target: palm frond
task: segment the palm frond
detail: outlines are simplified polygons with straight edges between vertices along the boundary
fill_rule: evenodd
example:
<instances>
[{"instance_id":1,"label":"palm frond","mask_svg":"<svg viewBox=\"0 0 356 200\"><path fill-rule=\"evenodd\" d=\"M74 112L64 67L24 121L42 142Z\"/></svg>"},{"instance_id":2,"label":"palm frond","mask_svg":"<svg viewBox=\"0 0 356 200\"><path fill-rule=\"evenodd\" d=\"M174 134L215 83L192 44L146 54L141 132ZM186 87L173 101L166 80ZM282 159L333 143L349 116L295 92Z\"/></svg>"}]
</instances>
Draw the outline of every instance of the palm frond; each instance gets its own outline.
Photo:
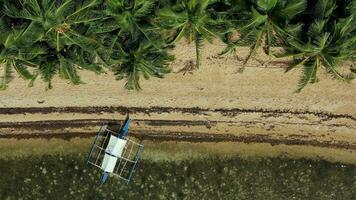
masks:
<instances>
[{"instance_id":1,"label":"palm frond","mask_svg":"<svg viewBox=\"0 0 356 200\"><path fill-rule=\"evenodd\" d=\"M273 32L270 27L271 26L266 26L265 42L264 51L267 55L270 55L270 49L271 47L275 42L273 34Z\"/></svg>"},{"instance_id":2,"label":"palm frond","mask_svg":"<svg viewBox=\"0 0 356 200\"><path fill-rule=\"evenodd\" d=\"M6 62L2 65L0 65L3 69L3 73L1 77L0 78L0 90L4 90L8 87L8 83L10 82L13 77L12 78L11 63L8 61Z\"/></svg>"},{"instance_id":3,"label":"palm frond","mask_svg":"<svg viewBox=\"0 0 356 200\"><path fill-rule=\"evenodd\" d=\"M224 20L220 19L218 20L213 19L211 14L208 11L208 7L215 1L203 0L198 1L192 0L194 1L181 1L177 2L174 6L167 6L158 12L158 26L170 31L174 33L173 38L170 43L175 43L179 41L184 35L189 42L194 41L196 50L196 66L199 67L200 63L200 51L203 39L212 43L213 38L221 38L220 33L214 29L218 28L217 20L220 24L224 24Z\"/></svg>"},{"instance_id":4,"label":"palm frond","mask_svg":"<svg viewBox=\"0 0 356 200\"><path fill-rule=\"evenodd\" d=\"M37 73L33 75L29 82L28 87L33 87L34 86L34 82L38 76L40 74L38 73Z\"/></svg>"},{"instance_id":5,"label":"palm frond","mask_svg":"<svg viewBox=\"0 0 356 200\"><path fill-rule=\"evenodd\" d=\"M78 74L77 73L76 69L74 67L70 62L69 64L69 60L62 57L60 57L59 60L60 61L59 65L59 69L60 77L64 79L68 79L69 81L75 85L82 83Z\"/></svg>"},{"instance_id":6,"label":"palm frond","mask_svg":"<svg viewBox=\"0 0 356 200\"><path fill-rule=\"evenodd\" d=\"M7 23L6 23L2 17L0 17L0 44L3 44L6 40L8 36L11 32L11 30Z\"/></svg>"},{"instance_id":7,"label":"palm frond","mask_svg":"<svg viewBox=\"0 0 356 200\"><path fill-rule=\"evenodd\" d=\"M28 63L30 63L32 59L33 60L39 56L43 56L47 54L48 54L48 52L46 46L39 44L35 44L30 47L32 48L23 48L19 49L17 58L23 62Z\"/></svg>"},{"instance_id":8,"label":"palm frond","mask_svg":"<svg viewBox=\"0 0 356 200\"><path fill-rule=\"evenodd\" d=\"M286 72L290 71L291 70L300 65L302 65L309 59L307 58L297 58L299 59L294 59L288 66L285 71Z\"/></svg>"},{"instance_id":9,"label":"palm frond","mask_svg":"<svg viewBox=\"0 0 356 200\"><path fill-rule=\"evenodd\" d=\"M166 74L170 72L170 70L168 67L168 62L172 61L172 57L168 54L166 49L157 49L153 44L146 40L143 40L143 42L131 41L135 43L128 46L123 46L122 48L125 52L120 59L120 64L112 67L117 80L126 79L125 88L131 90L140 90L141 88L139 82L141 75L146 79L150 77L154 77L161 78Z\"/></svg>"},{"instance_id":10,"label":"palm frond","mask_svg":"<svg viewBox=\"0 0 356 200\"><path fill-rule=\"evenodd\" d=\"M274 26L275 29L274 30L281 36L280 38L287 43L287 40L290 39L300 38L302 31L303 24L301 23L297 23L299 24L289 24L281 28L278 26Z\"/></svg>"},{"instance_id":11,"label":"palm frond","mask_svg":"<svg viewBox=\"0 0 356 200\"><path fill-rule=\"evenodd\" d=\"M91 23L90 26L89 32L96 33L94 34L108 33L119 29L120 27L120 26L115 19L109 18L110 19L101 20L101 22L99 23Z\"/></svg>"},{"instance_id":12,"label":"palm frond","mask_svg":"<svg viewBox=\"0 0 356 200\"><path fill-rule=\"evenodd\" d=\"M133 72L127 75L127 82L126 82L124 87L126 88L124 89L130 90L134 90L138 91L142 89L139 83L139 74L135 71L133 71Z\"/></svg>"},{"instance_id":13,"label":"palm frond","mask_svg":"<svg viewBox=\"0 0 356 200\"><path fill-rule=\"evenodd\" d=\"M331 56L327 56L321 55L321 56L324 66L325 67L327 72L332 75L332 77L338 80L345 81L349 81L335 69L336 63Z\"/></svg>"},{"instance_id":14,"label":"palm frond","mask_svg":"<svg viewBox=\"0 0 356 200\"><path fill-rule=\"evenodd\" d=\"M303 74L301 79L300 80L298 85L298 89L295 91L298 93L309 83L313 83L317 81L317 77L316 77L318 66L319 68L319 62L318 58L314 59L310 59L305 62L303 66L304 66Z\"/></svg>"},{"instance_id":15,"label":"palm frond","mask_svg":"<svg viewBox=\"0 0 356 200\"><path fill-rule=\"evenodd\" d=\"M200 64L201 56L201 51L203 38L202 37L199 33L196 33L195 36L195 45L196 61L196 68L199 68Z\"/></svg>"},{"instance_id":16,"label":"palm frond","mask_svg":"<svg viewBox=\"0 0 356 200\"><path fill-rule=\"evenodd\" d=\"M28 19L26 20L41 22L41 10L39 5L38 4L37 0L20 0L16 1L4 1L4 5L3 12L8 16L13 17L11 18ZM20 9L14 4L18 3L21 5Z\"/></svg>"},{"instance_id":17,"label":"palm frond","mask_svg":"<svg viewBox=\"0 0 356 200\"><path fill-rule=\"evenodd\" d=\"M257 50L261 45L262 41L263 33L263 31L261 30L256 33L256 39L253 43L250 48L249 54L248 55L244 61L244 63L242 64L246 65L250 58L256 54Z\"/></svg>"},{"instance_id":18,"label":"palm frond","mask_svg":"<svg viewBox=\"0 0 356 200\"><path fill-rule=\"evenodd\" d=\"M176 36L172 41L173 42L169 42L172 44L178 42L184 35L185 33L186 35L187 25L185 24L184 23L183 27L178 30L178 34Z\"/></svg>"},{"instance_id":19,"label":"palm frond","mask_svg":"<svg viewBox=\"0 0 356 200\"><path fill-rule=\"evenodd\" d=\"M317 0L315 4L315 10L313 12L316 18L320 19L324 19L329 17L336 8L336 2L333 0Z\"/></svg>"},{"instance_id":20,"label":"palm frond","mask_svg":"<svg viewBox=\"0 0 356 200\"><path fill-rule=\"evenodd\" d=\"M296 40L292 39L293 40L289 40L288 42L291 47L300 52L303 52L305 54L309 54L313 55L318 53L319 51L320 53L320 48L317 46L311 44L310 42L306 43L302 43Z\"/></svg>"},{"instance_id":21,"label":"palm frond","mask_svg":"<svg viewBox=\"0 0 356 200\"><path fill-rule=\"evenodd\" d=\"M278 1L279 0L256 0L255 2L257 6L257 8L263 11L267 11L271 10L277 5Z\"/></svg>"},{"instance_id":22,"label":"palm frond","mask_svg":"<svg viewBox=\"0 0 356 200\"><path fill-rule=\"evenodd\" d=\"M93 38L86 37L71 30L66 33L63 33L64 38L65 37L74 44L75 44L82 48L82 49L91 50L91 51L96 50L99 46L99 45L96 40L92 39Z\"/></svg>"},{"instance_id":23,"label":"palm frond","mask_svg":"<svg viewBox=\"0 0 356 200\"><path fill-rule=\"evenodd\" d=\"M66 20L67 22L76 23L90 22L98 19L90 9L100 3L100 0L84 0L82 4L81 5L76 7L76 10L67 16L66 15Z\"/></svg>"},{"instance_id":24,"label":"palm frond","mask_svg":"<svg viewBox=\"0 0 356 200\"><path fill-rule=\"evenodd\" d=\"M155 2L151 0L136 0L133 9L134 14L133 16L137 18L144 17L150 14L154 8L155 4Z\"/></svg>"},{"instance_id":25,"label":"palm frond","mask_svg":"<svg viewBox=\"0 0 356 200\"><path fill-rule=\"evenodd\" d=\"M287 20L291 20L293 18L297 15L301 13L306 9L307 5L307 1L305 0L288 0L285 6L280 10L279 10L278 14L282 16Z\"/></svg>"},{"instance_id":26,"label":"palm frond","mask_svg":"<svg viewBox=\"0 0 356 200\"><path fill-rule=\"evenodd\" d=\"M95 74L99 74L103 72L103 70L100 64L96 60L97 57L96 56L97 54L89 52L79 48L75 48L73 51L74 56L71 57L70 60L82 69L88 70L97 73Z\"/></svg>"},{"instance_id":27,"label":"palm frond","mask_svg":"<svg viewBox=\"0 0 356 200\"><path fill-rule=\"evenodd\" d=\"M33 78L33 76L28 70L25 66L23 66L20 62L12 61L12 65L13 67L20 76L25 80L29 80Z\"/></svg>"},{"instance_id":28,"label":"palm frond","mask_svg":"<svg viewBox=\"0 0 356 200\"><path fill-rule=\"evenodd\" d=\"M45 83L47 83L47 88L45 89L52 89L52 80L54 76L57 73L58 69L57 68L58 64L48 60L48 61L41 63L38 69L39 69L38 72Z\"/></svg>"},{"instance_id":29,"label":"palm frond","mask_svg":"<svg viewBox=\"0 0 356 200\"><path fill-rule=\"evenodd\" d=\"M56 10L54 11L56 12L52 13L55 17L60 18L62 18L68 15L70 11L75 10L76 4L76 2L72 0L65 0L55 9L54 10L54 5L50 6L47 6L51 4L50 3L48 0L46 0L41 4L45 4L46 11L48 12L49 11ZM51 8L53 9L48 9Z\"/></svg>"},{"instance_id":30,"label":"palm frond","mask_svg":"<svg viewBox=\"0 0 356 200\"><path fill-rule=\"evenodd\" d=\"M35 21L32 21L27 27L22 30L20 35L18 37L18 45L28 46L43 39L44 33L40 23Z\"/></svg>"},{"instance_id":31,"label":"palm frond","mask_svg":"<svg viewBox=\"0 0 356 200\"><path fill-rule=\"evenodd\" d=\"M320 35L322 32L323 34L324 25L325 27L326 21L324 20L320 20L318 19L314 21L310 26L307 33L309 37L316 37Z\"/></svg>"},{"instance_id":32,"label":"palm frond","mask_svg":"<svg viewBox=\"0 0 356 200\"><path fill-rule=\"evenodd\" d=\"M351 34L356 28L356 22L355 16L352 15L346 18L340 19L339 18L338 22L335 22L335 25L332 27L334 28L333 33L333 38L334 40L338 40L349 34Z\"/></svg>"},{"instance_id":33,"label":"palm frond","mask_svg":"<svg viewBox=\"0 0 356 200\"><path fill-rule=\"evenodd\" d=\"M157 16L158 14L159 25L160 25L166 28L176 27L176 26L185 22L188 16L188 13L184 12L176 12L171 9L171 7L165 7L160 10L159 9Z\"/></svg>"},{"instance_id":34,"label":"palm frond","mask_svg":"<svg viewBox=\"0 0 356 200\"><path fill-rule=\"evenodd\" d=\"M255 29L257 27L261 24L265 23L267 19L267 15L262 14L257 11L256 9L252 8L251 7L252 11L252 17L247 24L240 28L241 33L242 32L246 31L246 30L251 28Z\"/></svg>"}]
</instances>

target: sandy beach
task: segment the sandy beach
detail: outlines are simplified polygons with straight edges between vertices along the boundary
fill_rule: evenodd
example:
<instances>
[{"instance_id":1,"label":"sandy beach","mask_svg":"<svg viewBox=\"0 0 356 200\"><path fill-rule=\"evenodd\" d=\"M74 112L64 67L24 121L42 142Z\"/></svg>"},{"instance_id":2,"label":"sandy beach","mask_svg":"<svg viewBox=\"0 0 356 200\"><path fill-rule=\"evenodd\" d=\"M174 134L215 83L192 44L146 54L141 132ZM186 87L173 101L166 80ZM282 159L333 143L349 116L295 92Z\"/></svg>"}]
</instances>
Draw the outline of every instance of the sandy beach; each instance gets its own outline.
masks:
<instances>
[{"instance_id":1,"label":"sandy beach","mask_svg":"<svg viewBox=\"0 0 356 200\"><path fill-rule=\"evenodd\" d=\"M141 80L143 90L138 92L123 90L124 81L115 81L113 75L109 73L98 75L88 72L80 72L82 81L86 83L75 87L57 77L53 81L54 89L46 91L45 84L37 80L34 87L28 88L27 83L16 76L7 90L1 92L0 103L0 137L5 138L57 137L62 138L93 136L101 123L105 121L119 123L129 111L133 120L131 131L135 136L152 140L162 140L207 142L216 141L269 144L267 145L297 145L303 148L337 149L355 155L356 147L356 81L347 84L333 80L321 68L319 75L321 81L316 84L307 86L301 93L294 93L300 77L301 69L296 69L288 73L284 73L285 65L279 60L267 57L261 52L248 63L243 73L237 73L243 64L232 55L219 56L218 54L224 47L223 43L205 44L202 50L202 63L200 68L190 73L177 73L194 59L194 45L181 41L172 52L177 59L171 65L173 72L162 79ZM245 57L248 48L242 47L237 50L239 57ZM345 62L343 67L347 68L354 63Z\"/></svg>"}]
</instances>

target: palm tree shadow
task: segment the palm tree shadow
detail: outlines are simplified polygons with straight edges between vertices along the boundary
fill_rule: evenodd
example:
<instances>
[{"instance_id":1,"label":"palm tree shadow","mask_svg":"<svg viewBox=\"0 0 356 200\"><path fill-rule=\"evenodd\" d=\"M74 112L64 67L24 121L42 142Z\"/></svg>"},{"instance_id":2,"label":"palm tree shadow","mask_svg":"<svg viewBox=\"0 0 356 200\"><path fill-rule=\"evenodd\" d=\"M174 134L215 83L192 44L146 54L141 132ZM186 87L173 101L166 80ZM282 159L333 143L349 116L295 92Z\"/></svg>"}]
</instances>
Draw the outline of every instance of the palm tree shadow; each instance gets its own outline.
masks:
<instances>
[{"instance_id":1,"label":"palm tree shadow","mask_svg":"<svg viewBox=\"0 0 356 200\"><path fill-rule=\"evenodd\" d=\"M186 73L193 74L193 71L197 70L197 67L194 61L193 60L189 60L184 63L184 67L177 71L176 73L183 73L184 76Z\"/></svg>"}]
</instances>

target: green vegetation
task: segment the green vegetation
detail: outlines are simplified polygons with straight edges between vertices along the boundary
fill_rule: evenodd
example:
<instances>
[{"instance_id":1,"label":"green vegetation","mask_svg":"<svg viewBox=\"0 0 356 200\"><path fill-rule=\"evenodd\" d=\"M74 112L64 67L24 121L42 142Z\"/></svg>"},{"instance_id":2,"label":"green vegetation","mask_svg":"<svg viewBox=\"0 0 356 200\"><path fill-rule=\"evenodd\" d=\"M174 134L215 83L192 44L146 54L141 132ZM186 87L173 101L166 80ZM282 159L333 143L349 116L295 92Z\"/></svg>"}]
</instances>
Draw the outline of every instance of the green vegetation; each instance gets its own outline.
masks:
<instances>
[{"instance_id":1,"label":"green vegetation","mask_svg":"<svg viewBox=\"0 0 356 200\"><path fill-rule=\"evenodd\" d=\"M347 6L337 5L332 1L326 1L324 4L320 3L316 4L314 8L315 18L311 23L304 26L304 30L295 37L288 38L288 44L291 46L285 47L287 52L284 56L293 56L293 63L288 67L286 72L299 65L303 65L304 70L304 74L301 79L299 85L298 92L302 90L308 83L314 83L318 81L317 74L317 70L323 66L330 75L334 78L343 81L349 81L353 79L353 74L343 75L336 69L338 63L343 60L350 58L354 55L355 51L356 39L355 31L356 23L355 17L356 3L348 4ZM337 8L340 12L334 12Z\"/></svg>"},{"instance_id":2,"label":"green vegetation","mask_svg":"<svg viewBox=\"0 0 356 200\"><path fill-rule=\"evenodd\" d=\"M214 9L208 8L212 1L206 0L185 0L183 1L178 1L173 4L166 4L163 9L159 10L158 15L157 24L170 32L174 32L168 35L174 38L170 40L174 43L180 40L184 35L188 42L193 42L193 40L195 44L196 60L196 67L199 68L200 58L201 60L200 49L202 48L202 44L203 40L210 42L215 38L220 37L217 27L225 22L219 19L214 19L212 13L216 12Z\"/></svg>"},{"instance_id":3,"label":"green vegetation","mask_svg":"<svg viewBox=\"0 0 356 200\"><path fill-rule=\"evenodd\" d=\"M147 79L151 76L161 78L163 78L164 74L169 73L168 62L173 60L173 57L167 53L167 46L164 41L159 39L159 35L156 27L152 24L150 16L154 16L155 1L149 1L137 0L129 1L108 0L104 7L104 14L99 21L91 25L91 30L100 36L103 46L99 52L99 58L104 61L104 65L114 72L118 81L126 77L127 81L124 88L137 90L141 89L139 82L140 75Z\"/></svg>"},{"instance_id":4,"label":"green vegetation","mask_svg":"<svg viewBox=\"0 0 356 200\"><path fill-rule=\"evenodd\" d=\"M236 20L232 17L233 27L238 30L241 35L239 40L235 41L228 40L229 46L222 52L224 53L235 49L234 48L242 42L251 44L250 52L244 62L245 65L252 55L253 56L264 41L264 46L263 48L266 54L270 55L270 47L278 44L281 45L281 41L277 39L283 40L300 28L301 24L291 24L291 20L304 11L307 5L306 0L273 0L269 1L252 1L252 6L250 5L242 4L245 6L238 7L227 11L231 12L230 16L238 16L241 15L241 20Z\"/></svg>"},{"instance_id":5,"label":"green vegetation","mask_svg":"<svg viewBox=\"0 0 356 200\"><path fill-rule=\"evenodd\" d=\"M106 70L113 72L118 80L126 79L125 88L137 90L141 88L139 81L141 76L147 79L151 76L161 78L171 71L168 65L174 59L167 51L184 36L190 42L194 41L196 48L196 69L200 64L200 50L204 40L209 42L218 37L228 45L222 53L232 52L237 55L236 46L249 44L250 52L244 60L244 64L255 55L261 45L266 54L291 57L293 61L286 71L300 65L304 69L297 92L301 91L307 84L317 82L317 70L322 67L336 79L348 82L355 77L355 71L348 69L338 69L338 63L342 60L355 59L356 46L355 27L356 3L352 0L207 0L131 0L40 0L0 0L0 64L2 75L0 82L0 89L6 89L13 76L14 70L32 86L38 76L48 83L47 89L52 88L51 80L56 74L74 84L82 83L77 70L89 70L100 73ZM281 46L285 52L277 54L271 51L271 46Z\"/></svg>"},{"instance_id":6,"label":"green vegetation","mask_svg":"<svg viewBox=\"0 0 356 200\"><path fill-rule=\"evenodd\" d=\"M137 172L132 182L128 186L120 180L113 177L104 185L100 185L98 169L85 166L85 154L71 154L69 155L33 156L21 158L0 159L0 168L2 175L0 182L0 199L252 199L256 200L263 199L296 199L300 200L305 199L337 199L350 200L356 198L356 167L352 165L332 164L324 161L296 160L277 158L268 159L266 158L244 159L237 157L228 158L214 157L181 161L182 162L155 162L143 159L139 164Z\"/></svg>"}]
</instances>

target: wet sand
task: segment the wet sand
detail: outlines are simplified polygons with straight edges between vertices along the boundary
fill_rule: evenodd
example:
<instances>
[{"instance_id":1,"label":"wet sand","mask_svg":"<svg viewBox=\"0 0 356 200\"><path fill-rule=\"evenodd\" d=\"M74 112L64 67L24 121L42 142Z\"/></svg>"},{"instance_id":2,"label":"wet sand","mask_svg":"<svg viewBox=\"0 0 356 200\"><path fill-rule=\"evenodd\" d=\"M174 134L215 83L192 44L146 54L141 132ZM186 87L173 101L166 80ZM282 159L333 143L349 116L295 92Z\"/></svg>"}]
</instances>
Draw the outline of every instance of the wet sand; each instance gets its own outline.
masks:
<instances>
[{"instance_id":1,"label":"wet sand","mask_svg":"<svg viewBox=\"0 0 356 200\"><path fill-rule=\"evenodd\" d=\"M162 141L160 142L148 140L143 141L145 147L141 158L157 162L162 161L180 161L190 159L199 159L215 157L232 157L237 156L242 158L255 159L263 157L284 157L294 159L301 159L324 160L331 162L338 162L346 164L352 164L356 165L356 150L348 150L317 147L308 147L297 145L272 145L265 143L249 143L249 144L238 142L195 142L173 141ZM93 138L73 138L69 140L57 139L22 139L20 140L12 138L13 139L0 139L0 158L4 159L18 157L39 156L46 155L59 155L76 154L79 156L86 157L88 152L89 147Z\"/></svg>"}]
</instances>

